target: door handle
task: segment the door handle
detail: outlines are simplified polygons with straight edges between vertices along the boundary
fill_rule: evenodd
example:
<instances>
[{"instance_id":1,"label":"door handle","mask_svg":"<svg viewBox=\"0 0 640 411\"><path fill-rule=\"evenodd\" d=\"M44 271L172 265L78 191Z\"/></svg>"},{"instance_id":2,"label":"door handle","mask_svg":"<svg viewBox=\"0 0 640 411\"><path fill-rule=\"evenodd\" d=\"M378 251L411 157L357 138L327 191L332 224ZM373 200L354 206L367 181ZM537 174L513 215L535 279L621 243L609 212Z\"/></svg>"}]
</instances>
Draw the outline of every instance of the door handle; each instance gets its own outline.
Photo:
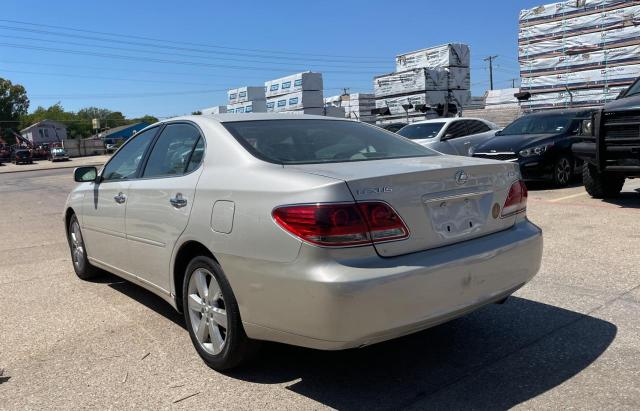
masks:
<instances>
[{"instance_id":1,"label":"door handle","mask_svg":"<svg viewBox=\"0 0 640 411\"><path fill-rule=\"evenodd\" d=\"M187 199L185 199L181 193L177 193L175 197L170 199L169 201L171 205L175 208L182 208L186 206L187 204Z\"/></svg>"},{"instance_id":2,"label":"door handle","mask_svg":"<svg viewBox=\"0 0 640 411\"><path fill-rule=\"evenodd\" d=\"M115 203L121 204L125 202L126 200L126 196L121 192L116 196L115 195L114 200L117 202Z\"/></svg>"}]
</instances>

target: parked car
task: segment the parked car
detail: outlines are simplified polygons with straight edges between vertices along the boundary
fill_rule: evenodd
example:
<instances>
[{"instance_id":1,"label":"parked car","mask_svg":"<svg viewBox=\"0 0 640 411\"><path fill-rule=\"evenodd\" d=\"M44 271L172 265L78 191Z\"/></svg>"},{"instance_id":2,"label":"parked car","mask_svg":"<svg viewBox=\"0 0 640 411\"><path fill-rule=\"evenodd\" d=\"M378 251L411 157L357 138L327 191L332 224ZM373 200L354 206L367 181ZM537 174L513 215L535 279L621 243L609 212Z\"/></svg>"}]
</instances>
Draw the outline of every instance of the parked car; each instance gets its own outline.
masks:
<instances>
[{"instance_id":1,"label":"parked car","mask_svg":"<svg viewBox=\"0 0 640 411\"><path fill-rule=\"evenodd\" d=\"M63 213L74 269L79 278L89 279L103 269L150 289L184 314L188 332L199 355L212 369L228 369L247 359L259 339L327 350L336 350L367 345L415 332L461 316L489 303L500 302L529 281L541 266L542 231L526 219L527 191L514 164L463 157L445 156L373 125L328 117L266 114L229 114L217 116L188 116L164 121L135 134L99 171L94 167L78 167L73 174L79 184L70 194Z\"/></svg>"},{"instance_id":2,"label":"parked car","mask_svg":"<svg viewBox=\"0 0 640 411\"><path fill-rule=\"evenodd\" d=\"M49 160L53 162L58 161L69 161L69 157L64 148L52 148L49 155Z\"/></svg>"},{"instance_id":3,"label":"parked car","mask_svg":"<svg viewBox=\"0 0 640 411\"><path fill-rule=\"evenodd\" d=\"M640 77L615 100L605 105L602 109L595 112L592 118L584 120L581 127L583 140L573 145L573 153L584 161L583 170L583 183L587 192L593 197L598 198L614 197L619 195L627 178L640 178L640 111L638 107L640 103Z\"/></svg>"},{"instance_id":4,"label":"parked car","mask_svg":"<svg viewBox=\"0 0 640 411\"><path fill-rule=\"evenodd\" d=\"M560 110L543 111L521 117L497 133L495 137L478 146L473 153L474 157L486 158L519 163L522 175L525 180L536 180L553 182L556 186L563 187L568 185L581 169L582 165L581 161L574 156L570 148L579 138L579 131L583 120L590 118L593 109L569 109Z\"/></svg>"},{"instance_id":5,"label":"parked car","mask_svg":"<svg viewBox=\"0 0 640 411\"><path fill-rule=\"evenodd\" d=\"M17 165L18 164L32 164L33 162L31 151L27 149L18 149L20 150L16 150L13 154L13 163Z\"/></svg>"},{"instance_id":6,"label":"parked car","mask_svg":"<svg viewBox=\"0 0 640 411\"><path fill-rule=\"evenodd\" d=\"M397 133L420 144L445 154L469 156L472 149L477 145L493 137L499 128L496 124L490 122L482 119L470 118L441 118L417 122L406 126Z\"/></svg>"},{"instance_id":7,"label":"parked car","mask_svg":"<svg viewBox=\"0 0 640 411\"><path fill-rule=\"evenodd\" d=\"M390 124L386 124L380 125L380 127L388 131L395 133L397 133L399 130L407 125L406 123L388 123Z\"/></svg>"}]
</instances>

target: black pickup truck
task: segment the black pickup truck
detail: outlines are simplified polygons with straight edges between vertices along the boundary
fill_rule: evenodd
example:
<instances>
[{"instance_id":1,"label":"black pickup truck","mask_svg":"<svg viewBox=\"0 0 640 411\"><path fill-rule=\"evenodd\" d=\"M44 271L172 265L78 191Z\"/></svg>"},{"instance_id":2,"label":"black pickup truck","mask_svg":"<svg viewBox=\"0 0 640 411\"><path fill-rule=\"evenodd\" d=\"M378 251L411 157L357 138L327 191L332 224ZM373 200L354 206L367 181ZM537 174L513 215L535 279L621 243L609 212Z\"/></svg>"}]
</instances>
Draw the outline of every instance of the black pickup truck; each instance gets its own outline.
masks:
<instances>
[{"instance_id":1,"label":"black pickup truck","mask_svg":"<svg viewBox=\"0 0 640 411\"><path fill-rule=\"evenodd\" d=\"M584 160L583 171L583 182L586 190L592 197L599 198L616 197L621 191L626 178L640 178L640 77L614 101L607 104L601 109L595 112L592 119L583 121L581 128L581 142L573 144L572 149L575 156Z\"/></svg>"}]
</instances>

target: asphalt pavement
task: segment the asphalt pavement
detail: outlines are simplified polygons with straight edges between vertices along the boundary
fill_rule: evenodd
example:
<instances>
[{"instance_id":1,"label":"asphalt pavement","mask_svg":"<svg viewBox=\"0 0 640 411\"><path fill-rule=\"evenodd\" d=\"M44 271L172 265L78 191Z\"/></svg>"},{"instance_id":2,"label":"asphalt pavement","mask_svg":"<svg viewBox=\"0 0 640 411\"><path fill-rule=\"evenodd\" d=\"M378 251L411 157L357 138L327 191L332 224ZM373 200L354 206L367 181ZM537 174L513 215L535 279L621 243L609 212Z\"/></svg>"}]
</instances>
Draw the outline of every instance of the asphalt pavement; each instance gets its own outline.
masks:
<instances>
[{"instance_id":1,"label":"asphalt pavement","mask_svg":"<svg viewBox=\"0 0 640 411\"><path fill-rule=\"evenodd\" d=\"M267 343L257 359L247 367L224 375L206 367L192 348L182 317L158 297L141 288L109 274L93 282L79 281L72 269L62 221L63 204L74 183L69 169L0 174L0 409L163 409L174 408L229 409L508 409L640 409L640 180L629 180L620 199L609 201L590 199L581 186L558 190L542 186L531 186L528 216L544 230L545 248L541 272L504 305L492 305L458 320L400 339L357 350L325 352Z\"/></svg>"}]
</instances>

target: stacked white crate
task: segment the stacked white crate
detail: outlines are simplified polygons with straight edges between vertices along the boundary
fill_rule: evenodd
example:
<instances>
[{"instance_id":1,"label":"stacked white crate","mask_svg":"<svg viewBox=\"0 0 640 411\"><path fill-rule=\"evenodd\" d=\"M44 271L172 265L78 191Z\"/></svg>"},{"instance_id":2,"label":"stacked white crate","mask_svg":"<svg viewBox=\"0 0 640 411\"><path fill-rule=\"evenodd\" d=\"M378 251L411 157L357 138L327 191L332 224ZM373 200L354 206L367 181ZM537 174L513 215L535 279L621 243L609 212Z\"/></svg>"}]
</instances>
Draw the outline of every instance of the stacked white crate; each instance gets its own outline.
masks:
<instances>
[{"instance_id":1,"label":"stacked white crate","mask_svg":"<svg viewBox=\"0 0 640 411\"><path fill-rule=\"evenodd\" d=\"M533 96L522 104L523 109L534 110L574 106L592 106L602 104L613 99L640 75L640 1L630 0L573 0L549 4L520 12L519 55L522 92L530 92Z\"/></svg>"},{"instance_id":2,"label":"stacked white crate","mask_svg":"<svg viewBox=\"0 0 640 411\"><path fill-rule=\"evenodd\" d=\"M453 43L403 54L396 57L396 72L374 77L374 92L376 100L376 108L389 108L390 116L378 119L379 124L385 121L406 121L407 113L402 106L408 104L415 106L421 104L432 106L440 104L451 103L461 106L466 106L471 101L470 82L470 51L468 45ZM410 120L423 119L432 117L431 113L426 115L412 108L408 111Z\"/></svg>"},{"instance_id":3,"label":"stacked white crate","mask_svg":"<svg viewBox=\"0 0 640 411\"><path fill-rule=\"evenodd\" d=\"M324 112L323 83L322 74L307 71L265 82L264 90L266 97L266 108L268 112L294 112L306 114L315 114L320 112Z\"/></svg>"},{"instance_id":4,"label":"stacked white crate","mask_svg":"<svg viewBox=\"0 0 640 411\"><path fill-rule=\"evenodd\" d=\"M260 86L247 86L228 90L228 98L227 113L241 113L262 112L266 112L266 100L264 87Z\"/></svg>"},{"instance_id":5,"label":"stacked white crate","mask_svg":"<svg viewBox=\"0 0 640 411\"><path fill-rule=\"evenodd\" d=\"M201 111L202 115L215 115L227 113L227 107L226 105L222 105L220 106L216 106L202 109Z\"/></svg>"},{"instance_id":6,"label":"stacked white crate","mask_svg":"<svg viewBox=\"0 0 640 411\"><path fill-rule=\"evenodd\" d=\"M329 97L324 100L326 107L338 107L344 109L346 118L348 118L365 122L374 123L376 119L372 112L375 107L375 95L368 93L353 93Z\"/></svg>"}]
</instances>

